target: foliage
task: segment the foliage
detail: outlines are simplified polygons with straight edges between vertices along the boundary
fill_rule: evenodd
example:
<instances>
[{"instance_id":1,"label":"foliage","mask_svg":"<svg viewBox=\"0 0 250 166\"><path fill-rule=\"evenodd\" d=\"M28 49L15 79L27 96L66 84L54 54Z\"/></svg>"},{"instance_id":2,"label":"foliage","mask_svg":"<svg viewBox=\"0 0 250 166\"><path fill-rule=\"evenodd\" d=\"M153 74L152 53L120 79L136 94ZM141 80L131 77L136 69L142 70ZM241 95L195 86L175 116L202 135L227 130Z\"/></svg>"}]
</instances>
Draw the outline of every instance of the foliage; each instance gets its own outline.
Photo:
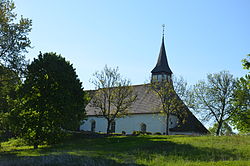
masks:
<instances>
[{"instance_id":1,"label":"foliage","mask_svg":"<svg viewBox=\"0 0 250 166\"><path fill-rule=\"evenodd\" d=\"M21 19L17 21L17 16L14 12L15 6L13 0L1 0L0 3L0 136L4 137L8 137L12 135L9 126L10 126L8 117L10 110L14 107L13 102L16 85L20 84L20 78L19 78L24 71L26 66L25 56L22 54L28 51L27 50L30 46L30 41L28 37L29 33L31 30L31 20L21 17Z\"/></svg>"},{"instance_id":2,"label":"foliage","mask_svg":"<svg viewBox=\"0 0 250 166\"><path fill-rule=\"evenodd\" d=\"M242 64L244 69L249 70L250 70L250 61L249 57L250 59L250 54L249 54L246 56L248 57L242 60L243 64Z\"/></svg>"},{"instance_id":3,"label":"foliage","mask_svg":"<svg viewBox=\"0 0 250 166\"><path fill-rule=\"evenodd\" d=\"M169 123L170 115L174 115L178 117L180 122L185 120L186 112L182 110L184 110L185 106L184 104L175 91L173 85L172 81L162 80L164 81L153 81L150 85L149 83L150 91L152 91L159 97L160 101L160 106L158 109L163 113L166 115L166 135L169 135ZM176 84L177 85L179 85L175 88L178 89L181 84L180 85Z\"/></svg>"},{"instance_id":4,"label":"foliage","mask_svg":"<svg viewBox=\"0 0 250 166\"><path fill-rule=\"evenodd\" d=\"M182 76L176 77L175 75L173 78L173 85L174 89L178 96L185 104L189 109L194 110L194 105L195 99L192 92L192 88L190 85L189 87L187 83Z\"/></svg>"},{"instance_id":5,"label":"foliage","mask_svg":"<svg viewBox=\"0 0 250 166\"><path fill-rule=\"evenodd\" d=\"M250 132L250 74L246 74L245 77L241 77L241 78L237 80L236 87L234 91L232 102L232 103L236 109L234 110L236 111L232 112L231 121L233 125L235 125L238 130L242 132ZM243 64L243 68L249 70L250 68L250 54L248 54L248 59L244 59L242 60Z\"/></svg>"},{"instance_id":6,"label":"foliage","mask_svg":"<svg viewBox=\"0 0 250 166\"><path fill-rule=\"evenodd\" d=\"M235 134L232 130L232 128L227 124L229 123L223 122L222 127L221 125L221 129L219 135L230 135ZM218 127L218 123L216 123L212 126L214 127L210 127L209 130L212 135L216 135L216 132Z\"/></svg>"},{"instance_id":7,"label":"foliage","mask_svg":"<svg viewBox=\"0 0 250 166\"><path fill-rule=\"evenodd\" d=\"M224 122L230 119L231 112L235 111L234 110L232 106L230 101L232 97L234 88L235 88L235 80L232 75L229 72L223 71L215 74L208 74L207 77L207 81L199 81L194 87L193 92L195 99L195 108L198 113L202 116L203 120L214 120L218 125L216 132L216 135L219 135L222 125Z\"/></svg>"},{"instance_id":8,"label":"foliage","mask_svg":"<svg viewBox=\"0 0 250 166\"><path fill-rule=\"evenodd\" d=\"M0 3L0 65L5 67L14 71L19 75L23 73L26 66L25 56L22 54L28 51L26 49L31 47L30 45L31 43L29 38L28 37L30 30L31 32L31 27L32 23L30 19L21 17L21 19L17 21L17 16L14 12L15 6L14 2L11 0L1 0Z\"/></svg>"},{"instance_id":9,"label":"foliage","mask_svg":"<svg viewBox=\"0 0 250 166\"><path fill-rule=\"evenodd\" d=\"M103 70L103 71L98 72L94 73L94 77L95 77L92 82L95 85L96 91L93 96L90 103L92 107L96 107L100 110L99 114L103 116L107 121L108 122L107 129L107 133L111 133L111 123L115 121L116 118L123 117L123 116L128 114L128 109L136 99L137 95L134 93L133 89L129 80L122 77L119 73L118 67L114 69L105 66Z\"/></svg>"},{"instance_id":10,"label":"foliage","mask_svg":"<svg viewBox=\"0 0 250 166\"><path fill-rule=\"evenodd\" d=\"M150 132L137 131L133 131L132 134L133 136L146 135L152 135L152 133Z\"/></svg>"},{"instance_id":11,"label":"foliage","mask_svg":"<svg viewBox=\"0 0 250 166\"><path fill-rule=\"evenodd\" d=\"M8 96L11 97L13 97L16 86L17 85L20 83L20 80L15 72L6 68L6 67L0 65L0 112L4 112L4 113L9 111L9 105L7 101ZM5 81L5 80L9 79L10 77L11 81Z\"/></svg>"},{"instance_id":12,"label":"foliage","mask_svg":"<svg viewBox=\"0 0 250 166\"><path fill-rule=\"evenodd\" d=\"M21 82L17 74L13 71L5 67L0 65L0 136L3 137L7 138L11 136L14 133L11 133L10 128L10 123L8 118L9 116L10 110L14 108L13 100L15 97L15 90L16 88Z\"/></svg>"},{"instance_id":13,"label":"foliage","mask_svg":"<svg viewBox=\"0 0 250 166\"><path fill-rule=\"evenodd\" d=\"M34 145L34 148L43 143L52 144L58 142L62 137L64 133L63 130L77 130L85 116L85 109L86 103L84 93L81 82L77 77L75 70L72 65L59 55L52 53L46 53L44 54L40 54L27 68L27 76L25 82L18 90L18 100L16 100L16 108L11 112L11 116L13 124L13 129L15 129L21 137L27 140Z\"/></svg>"},{"instance_id":14,"label":"foliage","mask_svg":"<svg viewBox=\"0 0 250 166\"><path fill-rule=\"evenodd\" d=\"M175 91L178 95L183 101L186 101L186 97L188 97L188 88L187 83L182 76L178 77L174 76L173 79L173 86Z\"/></svg>"},{"instance_id":15,"label":"foliage","mask_svg":"<svg viewBox=\"0 0 250 166\"><path fill-rule=\"evenodd\" d=\"M180 165L190 166L197 165L215 165L220 166L229 165L233 165L237 166L250 164L250 141L249 136L223 136L219 137L209 136L203 136L199 137L191 136L173 136L151 135L145 135L141 136L117 136L98 138L71 137L66 141L58 145L48 146L38 150L34 150L27 146L10 146L10 143L3 142L0 152L0 165L42 165L64 165L68 166L77 165L147 165L151 166L158 165L162 166L167 165L173 166Z\"/></svg>"}]
</instances>

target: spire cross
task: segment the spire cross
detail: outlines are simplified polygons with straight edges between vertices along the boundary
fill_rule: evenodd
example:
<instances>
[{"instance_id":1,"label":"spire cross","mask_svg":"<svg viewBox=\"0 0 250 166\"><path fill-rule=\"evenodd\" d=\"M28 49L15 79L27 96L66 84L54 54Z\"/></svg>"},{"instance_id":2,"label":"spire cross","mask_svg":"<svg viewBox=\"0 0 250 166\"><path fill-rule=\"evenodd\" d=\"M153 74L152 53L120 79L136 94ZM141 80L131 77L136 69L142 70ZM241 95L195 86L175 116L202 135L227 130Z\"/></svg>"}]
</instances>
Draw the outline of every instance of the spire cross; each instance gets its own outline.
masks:
<instances>
[{"instance_id":1,"label":"spire cross","mask_svg":"<svg viewBox=\"0 0 250 166\"><path fill-rule=\"evenodd\" d=\"M163 37L164 37L165 25L165 24L162 25L163 29Z\"/></svg>"}]
</instances>

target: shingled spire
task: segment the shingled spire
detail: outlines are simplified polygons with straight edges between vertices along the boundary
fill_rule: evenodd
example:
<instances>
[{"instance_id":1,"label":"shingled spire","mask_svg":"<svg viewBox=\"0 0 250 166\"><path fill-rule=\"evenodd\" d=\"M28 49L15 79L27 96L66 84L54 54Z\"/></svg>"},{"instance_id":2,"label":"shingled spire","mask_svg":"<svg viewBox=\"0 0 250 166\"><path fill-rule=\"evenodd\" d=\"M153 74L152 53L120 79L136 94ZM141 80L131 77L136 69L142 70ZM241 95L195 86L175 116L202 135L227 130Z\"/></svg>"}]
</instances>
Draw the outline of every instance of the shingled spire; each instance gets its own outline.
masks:
<instances>
[{"instance_id":1,"label":"shingled spire","mask_svg":"<svg viewBox=\"0 0 250 166\"><path fill-rule=\"evenodd\" d=\"M171 80L172 72L168 64L166 53L164 41L164 30L163 33L162 42L159 55L157 63L153 70L151 71L152 75L152 76L151 80L154 81L161 81L166 80L170 81Z\"/></svg>"}]
</instances>

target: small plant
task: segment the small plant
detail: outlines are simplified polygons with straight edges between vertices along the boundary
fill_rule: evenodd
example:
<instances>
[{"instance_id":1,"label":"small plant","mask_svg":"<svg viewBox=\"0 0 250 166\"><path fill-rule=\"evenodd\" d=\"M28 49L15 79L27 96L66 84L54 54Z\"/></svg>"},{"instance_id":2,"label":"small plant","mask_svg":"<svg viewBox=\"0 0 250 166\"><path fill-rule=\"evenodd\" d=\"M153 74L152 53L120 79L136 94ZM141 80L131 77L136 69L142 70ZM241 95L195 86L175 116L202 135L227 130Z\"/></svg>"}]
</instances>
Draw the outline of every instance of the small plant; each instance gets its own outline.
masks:
<instances>
[{"instance_id":1,"label":"small plant","mask_svg":"<svg viewBox=\"0 0 250 166\"><path fill-rule=\"evenodd\" d=\"M152 135L152 133L151 132L147 132L137 131L133 131L132 134L133 136L144 135Z\"/></svg>"},{"instance_id":2,"label":"small plant","mask_svg":"<svg viewBox=\"0 0 250 166\"><path fill-rule=\"evenodd\" d=\"M163 135L159 132L155 132L154 135Z\"/></svg>"},{"instance_id":3,"label":"small plant","mask_svg":"<svg viewBox=\"0 0 250 166\"><path fill-rule=\"evenodd\" d=\"M126 135L126 132L124 131L122 131L122 135Z\"/></svg>"},{"instance_id":4,"label":"small plant","mask_svg":"<svg viewBox=\"0 0 250 166\"><path fill-rule=\"evenodd\" d=\"M141 134L141 131L133 131L132 134L133 136L137 136Z\"/></svg>"}]
</instances>

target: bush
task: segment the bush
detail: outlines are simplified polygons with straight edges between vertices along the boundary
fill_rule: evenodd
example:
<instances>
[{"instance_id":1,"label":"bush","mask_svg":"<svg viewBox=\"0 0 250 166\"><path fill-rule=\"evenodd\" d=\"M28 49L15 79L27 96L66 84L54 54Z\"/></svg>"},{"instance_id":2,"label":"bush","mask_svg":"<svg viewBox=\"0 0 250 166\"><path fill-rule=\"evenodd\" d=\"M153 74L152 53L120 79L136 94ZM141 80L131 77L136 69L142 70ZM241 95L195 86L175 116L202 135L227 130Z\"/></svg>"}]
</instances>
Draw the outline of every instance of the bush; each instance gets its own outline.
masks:
<instances>
[{"instance_id":1,"label":"bush","mask_svg":"<svg viewBox=\"0 0 250 166\"><path fill-rule=\"evenodd\" d=\"M152 135L152 133L151 132L147 132L137 131L133 131L132 134L133 136L144 135Z\"/></svg>"},{"instance_id":2,"label":"bush","mask_svg":"<svg viewBox=\"0 0 250 166\"><path fill-rule=\"evenodd\" d=\"M23 140L25 139L19 138L13 138L9 139L7 142L3 143L8 146L18 147L28 145L27 141Z\"/></svg>"},{"instance_id":3,"label":"bush","mask_svg":"<svg viewBox=\"0 0 250 166\"><path fill-rule=\"evenodd\" d=\"M133 131L132 134L133 136L137 136L141 134L141 131Z\"/></svg>"},{"instance_id":4,"label":"bush","mask_svg":"<svg viewBox=\"0 0 250 166\"><path fill-rule=\"evenodd\" d=\"M159 132L155 132L154 135L163 135Z\"/></svg>"}]
</instances>

